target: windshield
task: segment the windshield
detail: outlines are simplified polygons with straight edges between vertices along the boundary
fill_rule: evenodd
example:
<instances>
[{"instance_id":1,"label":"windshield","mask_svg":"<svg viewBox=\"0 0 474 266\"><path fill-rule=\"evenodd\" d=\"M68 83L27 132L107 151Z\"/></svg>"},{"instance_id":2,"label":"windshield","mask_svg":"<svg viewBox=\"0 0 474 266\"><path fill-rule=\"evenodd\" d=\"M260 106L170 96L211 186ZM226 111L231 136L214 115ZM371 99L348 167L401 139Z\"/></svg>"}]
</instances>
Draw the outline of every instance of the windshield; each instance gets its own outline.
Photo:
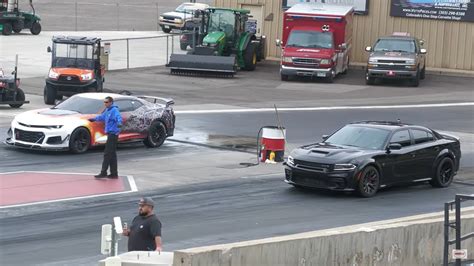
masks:
<instances>
[{"instance_id":1,"label":"windshield","mask_svg":"<svg viewBox=\"0 0 474 266\"><path fill-rule=\"evenodd\" d=\"M405 40L399 39L401 40L393 39L381 39L379 40L378 40L374 47L374 51L382 51L401 52L405 52L414 53L415 51L415 44L413 40Z\"/></svg>"},{"instance_id":2,"label":"windshield","mask_svg":"<svg viewBox=\"0 0 474 266\"><path fill-rule=\"evenodd\" d=\"M193 13L194 10L196 10L200 9L200 6L199 6L188 4L185 3L178 6L175 10L176 12L189 13Z\"/></svg>"},{"instance_id":3,"label":"windshield","mask_svg":"<svg viewBox=\"0 0 474 266\"><path fill-rule=\"evenodd\" d=\"M90 45L72 44L55 43L54 46L53 63L52 61L53 67L70 67L86 69L94 69L94 59L97 57L94 53L94 46Z\"/></svg>"},{"instance_id":4,"label":"windshield","mask_svg":"<svg viewBox=\"0 0 474 266\"><path fill-rule=\"evenodd\" d=\"M296 30L291 32L287 42L287 46L291 46L309 48L322 48L329 49L333 48L333 34L330 32L305 31Z\"/></svg>"},{"instance_id":5,"label":"windshield","mask_svg":"<svg viewBox=\"0 0 474 266\"><path fill-rule=\"evenodd\" d=\"M390 134L389 130L359 126L349 125L342 128L328 138L324 143L333 144L333 145L352 146L366 149L379 150L384 148L385 143Z\"/></svg>"},{"instance_id":6,"label":"windshield","mask_svg":"<svg viewBox=\"0 0 474 266\"><path fill-rule=\"evenodd\" d=\"M94 99L78 96L73 96L53 107L53 109L56 109L74 111L83 114L97 114L99 111L103 106L103 100L98 99Z\"/></svg>"},{"instance_id":7,"label":"windshield","mask_svg":"<svg viewBox=\"0 0 474 266\"><path fill-rule=\"evenodd\" d=\"M228 37L232 36L234 28L235 18L233 12L219 10L215 10L210 16L209 27L208 31L210 32L217 31L221 32L225 32L226 36Z\"/></svg>"}]
</instances>

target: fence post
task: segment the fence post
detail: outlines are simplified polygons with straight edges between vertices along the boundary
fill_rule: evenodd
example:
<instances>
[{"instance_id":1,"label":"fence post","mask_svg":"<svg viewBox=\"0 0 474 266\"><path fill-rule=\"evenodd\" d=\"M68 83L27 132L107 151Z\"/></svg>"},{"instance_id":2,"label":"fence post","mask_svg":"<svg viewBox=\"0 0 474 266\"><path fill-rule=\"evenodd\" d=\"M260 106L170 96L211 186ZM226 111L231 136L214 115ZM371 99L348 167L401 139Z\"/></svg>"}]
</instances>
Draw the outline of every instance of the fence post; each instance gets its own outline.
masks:
<instances>
[{"instance_id":1,"label":"fence post","mask_svg":"<svg viewBox=\"0 0 474 266\"><path fill-rule=\"evenodd\" d=\"M172 40L171 47L171 53L174 53L174 35L171 35L171 42Z\"/></svg>"},{"instance_id":2,"label":"fence post","mask_svg":"<svg viewBox=\"0 0 474 266\"><path fill-rule=\"evenodd\" d=\"M448 266L449 259L449 231L450 227L449 214L449 203L445 203L444 208L444 243L443 262L443 266Z\"/></svg>"},{"instance_id":3,"label":"fence post","mask_svg":"<svg viewBox=\"0 0 474 266\"><path fill-rule=\"evenodd\" d=\"M457 250L461 249L461 203L461 199L460 195L456 195L455 198L455 207L456 231L455 229L456 235L456 241L455 245ZM456 259L456 261L455 265L457 266L461 266L461 259Z\"/></svg>"},{"instance_id":4,"label":"fence post","mask_svg":"<svg viewBox=\"0 0 474 266\"><path fill-rule=\"evenodd\" d=\"M158 3L156 3L156 7L157 21L156 26L157 24L157 31L159 31L159 12Z\"/></svg>"},{"instance_id":5,"label":"fence post","mask_svg":"<svg viewBox=\"0 0 474 266\"><path fill-rule=\"evenodd\" d=\"M127 69L129 69L129 40L127 37L126 41L127 45Z\"/></svg>"},{"instance_id":6,"label":"fence post","mask_svg":"<svg viewBox=\"0 0 474 266\"><path fill-rule=\"evenodd\" d=\"M168 64L169 52L169 35L166 35L166 44L167 42L166 49L166 64Z\"/></svg>"},{"instance_id":7,"label":"fence post","mask_svg":"<svg viewBox=\"0 0 474 266\"><path fill-rule=\"evenodd\" d=\"M78 9L78 5L77 0L75 2L75 31L76 31L78 30L77 25Z\"/></svg>"}]
</instances>

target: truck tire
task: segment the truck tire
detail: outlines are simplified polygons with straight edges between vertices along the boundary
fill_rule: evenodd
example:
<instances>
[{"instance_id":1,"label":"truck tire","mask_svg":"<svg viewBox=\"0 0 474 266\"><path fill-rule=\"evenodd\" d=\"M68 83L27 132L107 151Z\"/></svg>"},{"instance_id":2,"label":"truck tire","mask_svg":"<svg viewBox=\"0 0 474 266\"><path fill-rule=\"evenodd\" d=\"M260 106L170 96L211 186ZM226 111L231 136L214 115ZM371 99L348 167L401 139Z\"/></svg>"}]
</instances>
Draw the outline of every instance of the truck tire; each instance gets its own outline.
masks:
<instances>
[{"instance_id":1,"label":"truck tire","mask_svg":"<svg viewBox=\"0 0 474 266\"><path fill-rule=\"evenodd\" d=\"M24 101L25 99L25 95L23 91L19 88L17 88L17 93L15 99L12 100L19 101ZM10 107L14 108L18 108L22 106L23 104L24 103L20 103L16 104L10 104Z\"/></svg>"},{"instance_id":2,"label":"truck tire","mask_svg":"<svg viewBox=\"0 0 474 266\"><path fill-rule=\"evenodd\" d=\"M418 87L420 82L420 70L418 69L415 79L414 77L411 82L413 87Z\"/></svg>"},{"instance_id":3,"label":"truck tire","mask_svg":"<svg viewBox=\"0 0 474 266\"><path fill-rule=\"evenodd\" d=\"M53 88L47 85L45 85L44 90L44 103L49 105L53 105L55 103L57 91Z\"/></svg>"},{"instance_id":4,"label":"truck tire","mask_svg":"<svg viewBox=\"0 0 474 266\"><path fill-rule=\"evenodd\" d=\"M184 51L188 50L187 49L188 44L184 43L180 43L180 49Z\"/></svg>"},{"instance_id":5,"label":"truck tire","mask_svg":"<svg viewBox=\"0 0 474 266\"><path fill-rule=\"evenodd\" d=\"M335 73L335 70L333 69L329 76L325 78L326 83L332 83L334 82L335 74L334 75L331 73Z\"/></svg>"},{"instance_id":6,"label":"truck tire","mask_svg":"<svg viewBox=\"0 0 474 266\"><path fill-rule=\"evenodd\" d=\"M168 28L168 29L163 26L162 29L163 32L166 33L170 33L171 32L171 28Z\"/></svg>"},{"instance_id":7,"label":"truck tire","mask_svg":"<svg viewBox=\"0 0 474 266\"><path fill-rule=\"evenodd\" d=\"M36 21L37 22L33 22L32 27L31 25L30 31L33 35L37 35L41 33L42 28L40 23Z\"/></svg>"},{"instance_id":8,"label":"truck tire","mask_svg":"<svg viewBox=\"0 0 474 266\"><path fill-rule=\"evenodd\" d=\"M250 71L251 71L255 70L257 62L257 45L254 43L249 43L244 53L244 69Z\"/></svg>"},{"instance_id":9,"label":"truck tire","mask_svg":"<svg viewBox=\"0 0 474 266\"><path fill-rule=\"evenodd\" d=\"M369 77L368 73L366 73L366 84L369 85L374 85L375 83L375 78Z\"/></svg>"},{"instance_id":10,"label":"truck tire","mask_svg":"<svg viewBox=\"0 0 474 266\"><path fill-rule=\"evenodd\" d=\"M6 36L11 35L13 28L12 29L12 24L8 23L4 23L6 24L3 24L3 27L2 34Z\"/></svg>"},{"instance_id":11,"label":"truck tire","mask_svg":"<svg viewBox=\"0 0 474 266\"><path fill-rule=\"evenodd\" d=\"M421 80L425 79L426 70L426 66L425 65L421 71L420 75L420 79L423 79Z\"/></svg>"},{"instance_id":12,"label":"truck tire","mask_svg":"<svg viewBox=\"0 0 474 266\"><path fill-rule=\"evenodd\" d=\"M24 26L24 21L22 20L19 20L15 21L12 25L12 29L15 33L19 33L23 30Z\"/></svg>"},{"instance_id":13,"label":"truck tire","mask_svg":"<svg viewBox=\"0 0 474 266\"><path fill-rule=\"evenodd\" d=\"M281 81L288 81L289 80L289 76L287 75L281 74Z\"/></svg>"}]
</instances>

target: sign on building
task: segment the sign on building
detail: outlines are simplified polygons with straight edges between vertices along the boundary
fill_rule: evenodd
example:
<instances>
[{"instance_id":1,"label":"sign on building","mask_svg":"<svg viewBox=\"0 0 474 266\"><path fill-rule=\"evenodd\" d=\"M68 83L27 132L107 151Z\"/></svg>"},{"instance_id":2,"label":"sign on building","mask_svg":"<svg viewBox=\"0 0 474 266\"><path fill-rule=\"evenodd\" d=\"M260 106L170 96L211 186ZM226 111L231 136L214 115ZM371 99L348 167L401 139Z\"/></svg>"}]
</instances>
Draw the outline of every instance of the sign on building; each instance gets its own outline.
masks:
<instances>
[{"instance_id":1,"label":"sign on building","mask_svg":"<svg viewBox=\"0 0 474 266\"><path fill-rule=\"evenodd\" d=\"M288 8L298 3L324 3L328 4L345 5L350 5L354 6L355 13L360 14L368 14L369 0L283 0L283 8Z\"/></svg>"},{"instance_id":2,"label":"sign on building","mask_svg":"<svg viewBox=\"0 0 474 266\"><path fill-rule=\"evenodd\" d=\"M396 17L423 18L424 19L448 20L455 21L467 21L474 22L474 0L391 0L390 15Z\"/></svg>"}]
</instances>

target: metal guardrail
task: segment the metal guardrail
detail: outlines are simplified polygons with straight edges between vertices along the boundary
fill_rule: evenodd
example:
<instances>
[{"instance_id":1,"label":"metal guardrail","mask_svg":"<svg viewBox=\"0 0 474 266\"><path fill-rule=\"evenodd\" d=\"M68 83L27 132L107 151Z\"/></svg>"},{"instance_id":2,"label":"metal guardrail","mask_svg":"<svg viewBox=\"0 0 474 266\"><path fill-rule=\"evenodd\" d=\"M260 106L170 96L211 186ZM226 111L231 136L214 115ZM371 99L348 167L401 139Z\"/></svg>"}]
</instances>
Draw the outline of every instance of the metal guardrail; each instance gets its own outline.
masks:
<instances>
[{"instance_id":1,"label":"metal guardrail","mask_svg":"<svg viewBox=\"0 0 474 266\"><path fill-rule=\"evenodd\" d=\"M454 244L456 249L459 250L461 249L461 242L470 238L474 238L474 232L469 233L465 235L461 235L461 203L470 200L474 200L474 194L470 195L465 195L459 194L455 196L455 200L448 202L444 204L444 215L445 213L444 222L444 247L443 266L449 266L449 247ZM449 212L453 209L453 205L455 209L455 221L451 222L449 218ZM451 228L455 229L455 239L450 240L449 235L449 231ZM455 266L461 266L461 259L456 259Z\"/></svg>"}]
</instances>

